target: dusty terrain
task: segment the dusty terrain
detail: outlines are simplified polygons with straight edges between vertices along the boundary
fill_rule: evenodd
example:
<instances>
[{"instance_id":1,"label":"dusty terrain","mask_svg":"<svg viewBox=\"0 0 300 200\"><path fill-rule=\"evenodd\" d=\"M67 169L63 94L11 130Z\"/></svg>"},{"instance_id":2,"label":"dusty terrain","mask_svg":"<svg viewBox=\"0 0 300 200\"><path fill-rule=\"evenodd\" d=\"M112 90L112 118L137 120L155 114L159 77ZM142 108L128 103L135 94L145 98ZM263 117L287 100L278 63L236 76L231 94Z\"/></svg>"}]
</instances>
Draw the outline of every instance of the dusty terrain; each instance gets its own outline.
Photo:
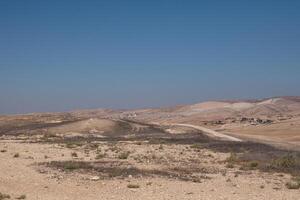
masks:
<instances>
[{"instance_id":1,"label":"dusty terrain","mask_svg":"<svg viewBox=\"0 0 300 200\"><path fill-rule=\"evenodd\" d=\"M73 200L92 199L248 199L288 199L295 200L300 198L300 97L282 97L252 101L233 101L211 102L168 108L136 110L90 110L65 113L52 113L6 116L0 116L0 199L34 199L47 200L68 199Z\"/></svg>"},{"instance_id":2,"label":"dusty terrain","mask_svg":"<svg viewBox=\"0 0 300 200\"><path fill-rule=\"evenodd\" d=\"M300 97L277 97L274 98L258 100L238 101L213 101L189 105L158 109L139 110L133 111L123 112L122 115L133 119L152 123L153 122L160 124L168 124L181 123L201 126L227 134L254 140L259 139L266 141L291 145L296 148L300 148Z\"/></svg>"}]
</instances>

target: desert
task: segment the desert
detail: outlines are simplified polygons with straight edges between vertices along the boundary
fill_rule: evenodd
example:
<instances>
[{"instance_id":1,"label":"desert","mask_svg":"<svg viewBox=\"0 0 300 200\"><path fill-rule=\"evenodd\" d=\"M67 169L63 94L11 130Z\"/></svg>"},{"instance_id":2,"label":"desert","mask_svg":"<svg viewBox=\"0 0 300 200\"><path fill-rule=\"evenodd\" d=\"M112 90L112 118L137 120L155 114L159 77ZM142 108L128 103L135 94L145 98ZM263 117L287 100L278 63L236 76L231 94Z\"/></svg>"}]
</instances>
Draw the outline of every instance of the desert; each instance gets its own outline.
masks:
<instances>
[{"instance_id":1,"label":"desert","mask_svg":"<svg viewBox=\"0 0 300 200\"><path fill-rule=\"evenodd\" d=\"M22 115L2 115L0 122L0 174L1 180L0 185L1 199L50 199L158 199L298 199L300 194L300 155L299 151L300 111L300 97L279 97L252 101L239 101L209 102L165 108L134 110L108 110L104 109L75 111L66 113L37 113Z\"/></svg>"},{"instance_id":2,"label":"desert","mask_svg":"<svg viewBox=\"0 0 300 200\"><path fill-rule=\"evenodd\" d=\"M0 0L0 200L212 200L300 200L300 11L300 0L188 0Z\"/></svg>"}]
</instances>

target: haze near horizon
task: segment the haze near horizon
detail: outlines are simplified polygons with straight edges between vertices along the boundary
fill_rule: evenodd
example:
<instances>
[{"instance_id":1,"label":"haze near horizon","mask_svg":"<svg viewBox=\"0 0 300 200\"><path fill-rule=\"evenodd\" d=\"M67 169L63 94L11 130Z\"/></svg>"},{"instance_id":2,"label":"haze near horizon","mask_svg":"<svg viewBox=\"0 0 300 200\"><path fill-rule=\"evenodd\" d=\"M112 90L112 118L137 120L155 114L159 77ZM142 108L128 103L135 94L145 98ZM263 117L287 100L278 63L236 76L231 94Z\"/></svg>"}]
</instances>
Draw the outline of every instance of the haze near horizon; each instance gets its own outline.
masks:
<instances>
[{"instance_id":1,"label":"haze near horizon","mask_svg":"<svg viewBox=\"0 0 300 200\"><path fill-rule=\"evenodd\" d=\"M300 69L299 65L300 41L300 16L299 11L300 3L296 1L253 1L249 2L241 1L154 1L114 1L109 2L97 1L84 2L64 1L51 1L47 2L35 1L0 1L0 89L1 93L0 104L0 114L57 111L92 108L131 108L169 106L180 104L194 103L207 100L230 99L248 99L290 95L295 96L300 95Z\"/></svg>"}]
</instances>

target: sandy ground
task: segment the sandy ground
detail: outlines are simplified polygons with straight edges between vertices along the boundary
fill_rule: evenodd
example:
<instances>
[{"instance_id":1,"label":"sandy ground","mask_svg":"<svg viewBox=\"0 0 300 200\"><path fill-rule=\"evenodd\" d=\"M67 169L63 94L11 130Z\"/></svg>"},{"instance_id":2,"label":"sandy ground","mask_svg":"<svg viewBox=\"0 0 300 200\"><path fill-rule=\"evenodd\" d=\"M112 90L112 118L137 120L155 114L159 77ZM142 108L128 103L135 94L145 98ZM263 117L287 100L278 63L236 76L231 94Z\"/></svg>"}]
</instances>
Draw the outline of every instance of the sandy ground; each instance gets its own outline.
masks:
<instances>
[{"instance_id":1,"label":"sandy ground","mask_svg":"<svg viewBox=\"0 0 300 200\"><path fill-rule=\"evenodd\" d=\"M1 141L0 148L7 151L0 154L0 192L4 194L9 194L13 199L21 195L26 195L26 199L37 200L55 200L60 199L65 200L126 199L203 199L209 200L214 199L278 199L282 200L286 199L295 200L299 199L300 195L300 190L288 190L285 186L285 182L289 180L289 175L271 174L256 171L250 172L241 172L237 169L227 169L225 174L220 172L206 175L211 179L204 179L197 183L156 176L152 177L130 177L122 179L115 178L95 181L91 180L94 174L88 174L77 172L66 173L61 171L50 169L41 168L37 163L48 162L52 160L72 160L71 153L75 150L64 148L58 145L20 143L16 141ZM228 154L219 154L206 150L202 150L201 155L212 154L214 158L205 158L201 156L198 158L200 163L202 158L208 165L212 163L217 167L221 169L225 169L223 164L216 164L220 161L226 158ZM144 153L156 147L152 146L141 146L130 144L119 144L119 148L134 149L138 153ZM163 153L166 155L187 147L180 147L172 145L165 148ZM80 156L76 160L93 160L92 156L86 157L80 149L76 149ZM138 184L140 188L132 189L126 187L130 184ZM188 151L184 158L191 156L193 157L195 152ZM20 157L13 158L15 153L20 153ZM141 167L147 167L147 164L142 164ZM131 158L128 162L134 162Z\"/></svg>"},{"instance_id":2,"label":"sandy ground","mask_svg":"<svg viewBox=\"0 0 300 200\"><path fill-rule=\"evenodd\" d=\"M238 124L227 124L221 128L224 134L228 133L231 135L238 137L256 140L263 141L276 144L281 144L284 146L290 146L297 149L300 149L300 117L296 117L291 119L266 125L254 125L246 124L248 125Z\"/></svg>"},{"instance_id":3,"label":"sandy ground","mask_svg":"<svg viewBox=\"0 0 300 200\"><path fill-rule=\"evenodd\" d=\"M244 169L242 163L235 163L231 167L226 160L232 156L232 150L240 146L243 151L238 153L259 159L263 162L270 161L269 155L278 153L277 149L256 143L251 145L246 140L263 142L274 145L283 146L295 150L300 150L300 99L276 98L258 102L211 102L165 109L155 109L121 112L105 110L53 114L49 113L18 116L0 116L0 194L9 194L12 200L26 194L26 199L35 200L89 200L122 199L126 200L137 199L179 199L211 200L218 199L237 199L296 200L300 199L300 189L287 189L286 183L291 182L293 172L279 173L275 170L267 172L258 167L250 170ZM221 147L230 150L224 151L208 146L219 142L215 139L222 139ZM267 124L252 122L250 118L270 120ZM300 161L297 151L294 151L296 162ZM76 164L77 168L71 170L67 168L69 163L72 167ZM284 153L278 157L284 161ZM164 126L167 124L178 124L175 126ZM259 149L254 152L246 148ZM264 150L269 150L271 154L265 154ZM296 164L294 169L298 169L300 165ZM246 116L246 121L240 121Z\"/></svg>"}]
</instances>

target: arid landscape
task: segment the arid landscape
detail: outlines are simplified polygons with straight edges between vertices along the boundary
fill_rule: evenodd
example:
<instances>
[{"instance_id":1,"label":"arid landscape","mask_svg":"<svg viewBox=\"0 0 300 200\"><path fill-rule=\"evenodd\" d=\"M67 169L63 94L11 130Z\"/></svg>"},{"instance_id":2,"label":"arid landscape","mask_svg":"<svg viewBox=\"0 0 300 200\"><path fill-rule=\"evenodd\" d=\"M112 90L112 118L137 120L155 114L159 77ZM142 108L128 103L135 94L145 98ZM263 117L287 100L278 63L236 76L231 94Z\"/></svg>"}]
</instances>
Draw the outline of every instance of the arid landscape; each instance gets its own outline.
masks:
<instances>
[{"instance_id":1,"label":"arid landscape","mask_svg":"<svg viewBox=\"0 0 300 200\"><path fill-rule=\"evenodd\" d=\"M210 101L191 105L183 105L166 108L127 110L112 110L108 109L82 110L64 113L37 113L22 115L0 115L0 199L60 200L131 199L228 199L265 199L296 200L300 198L300 97L277 97L267 99L251 100Z\"/></svg>"},{"instance_id":2,"label":"arid landscape","mask_svg":"<svg viewBox=\"0 0 300 200\"><path fill-rule=\"evenodd\" d=\"M237 1L131 0L92 0L86 1L52 0L34 1L0 0L0 200L220 200L300 200L300 15L300 1L266 0Z\"/></svg>"}]
</instances>

